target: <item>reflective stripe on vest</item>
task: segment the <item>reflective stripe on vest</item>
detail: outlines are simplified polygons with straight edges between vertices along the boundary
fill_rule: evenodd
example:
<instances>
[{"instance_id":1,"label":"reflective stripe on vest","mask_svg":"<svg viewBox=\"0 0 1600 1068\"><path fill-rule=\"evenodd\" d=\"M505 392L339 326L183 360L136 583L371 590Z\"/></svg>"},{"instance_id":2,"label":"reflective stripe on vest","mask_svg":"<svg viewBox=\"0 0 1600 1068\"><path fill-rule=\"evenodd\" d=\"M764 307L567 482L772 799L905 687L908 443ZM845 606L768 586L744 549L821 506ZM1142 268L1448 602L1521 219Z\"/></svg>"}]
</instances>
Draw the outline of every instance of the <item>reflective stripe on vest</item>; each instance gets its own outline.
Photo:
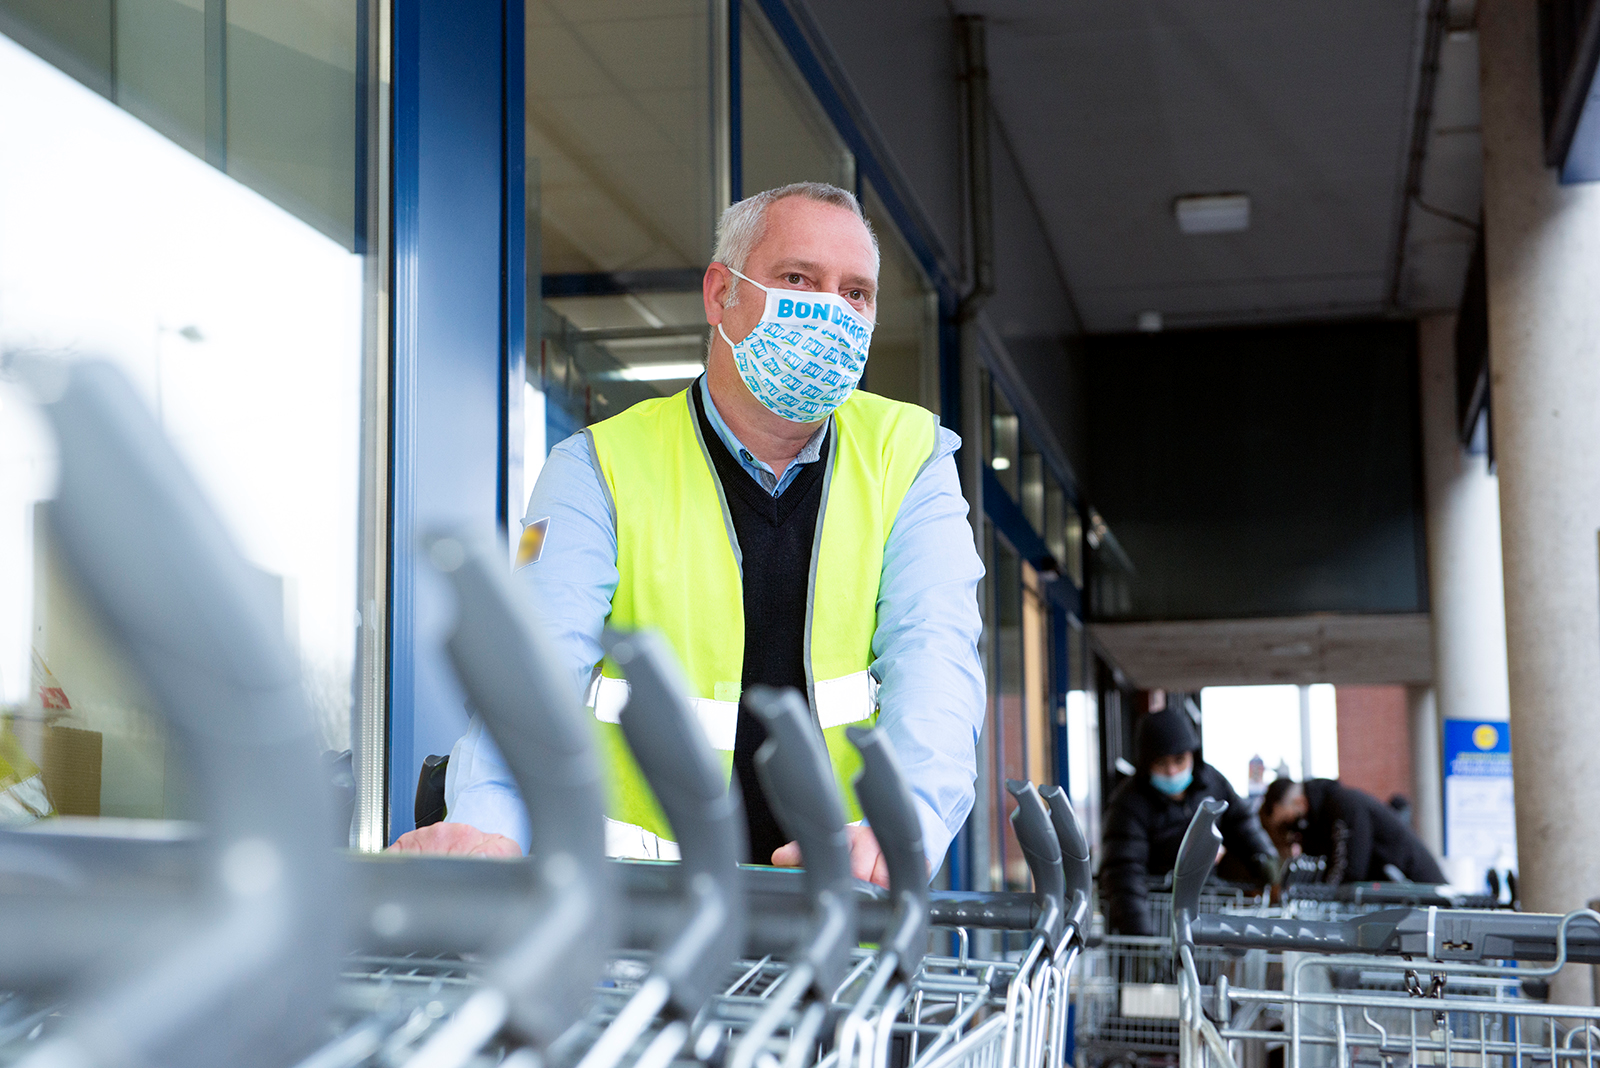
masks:
<instances>
[{"instance_id":1,"label":"reflective stripe on vest","mask_svg":"<svg viewBox=\"0 0 1600 1068\"><path fill-rule=\"evenodd\" d=\"M708 737L730 777L743 665L744 617L740 551L728 508L707 447L723 448L721 441L705 442L686 392L642 402L586 431L616 517L619 578L608 623L620 629L655 628L665 635L680 658ZM869 674L884 546L906 492L934 453L938 422L931 412L857 390L831 418L830 443L812 555L803 650L811 708L825 740L851 821L861 816L851 783L861 761L843 733L847 724L872 722L876 714L876 686ZM621 706L610 683L594 687L594 708L610 785L610 818L671 841L670 829L628 749L614 716ZM606 660L602 676L620 681L622 672Z\"/></svg>"},{"instance_id":2,"label":"reflective stripe on vest","mask_svg":"<svg viewBox=\"0 0 1600 1068\"><path fill-rule=\"evenodd\" d=\"M814 684L816 719L823 729L857 723L872 718L876 710L877 682L868 670L863 670L847 676ZM696 716L712 749L733 751L735 744L739 703L735 700L695 699L694 706ZM601 723L619 724L621 712L632 690L627 680L598 675L590 686L585 703Z\"/></svg>"}]
</instances>

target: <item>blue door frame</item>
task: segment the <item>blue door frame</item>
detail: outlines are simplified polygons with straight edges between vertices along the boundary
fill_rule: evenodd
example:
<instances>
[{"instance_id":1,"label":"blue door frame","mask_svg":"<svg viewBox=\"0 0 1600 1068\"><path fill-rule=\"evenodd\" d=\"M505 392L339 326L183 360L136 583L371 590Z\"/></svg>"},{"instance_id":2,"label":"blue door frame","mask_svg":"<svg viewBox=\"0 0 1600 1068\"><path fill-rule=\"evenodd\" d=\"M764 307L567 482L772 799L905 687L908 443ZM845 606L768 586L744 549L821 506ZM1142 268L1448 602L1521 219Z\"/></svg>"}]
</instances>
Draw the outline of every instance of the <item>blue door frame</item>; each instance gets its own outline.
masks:
<instances>
[{"instance_id":1,"label":"blue door frame","mask_svg":"<svg viewBox=\"0 0 1600 1068\"><path fill-rule=\"evenodd\" d=\"M506 525L508 430L524 376L525 260L523 109L523 6L521 0L393 0L393 289L391 329L391 475L388 840L413 828L414 792L424 756L448 751L467 723L463 696L447 664L442 643L453 612L445 586L426 566L417 544L421 534L447 526L489 537Z\"/></svg>"}]
</instances>

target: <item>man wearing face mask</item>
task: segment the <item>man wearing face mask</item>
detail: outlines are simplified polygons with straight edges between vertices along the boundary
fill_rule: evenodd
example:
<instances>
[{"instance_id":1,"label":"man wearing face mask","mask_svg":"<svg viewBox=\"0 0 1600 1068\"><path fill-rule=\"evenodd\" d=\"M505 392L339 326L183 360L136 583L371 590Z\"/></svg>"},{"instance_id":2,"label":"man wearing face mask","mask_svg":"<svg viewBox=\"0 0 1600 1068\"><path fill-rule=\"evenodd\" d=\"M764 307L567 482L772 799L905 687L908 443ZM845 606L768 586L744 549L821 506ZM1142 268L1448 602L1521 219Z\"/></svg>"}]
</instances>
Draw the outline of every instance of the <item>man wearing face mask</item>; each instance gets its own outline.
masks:
<instances>
[{"instance_id":1,"label":"man wearing face mask","mask_svg":"<svg viewBox=\"0 0 1600 1068\"><path fill-rule=\"evenodd\" d=\"M1198 758L1200 740L1187 713L1171 708L1145 715L1136 728L1137 773L1119 784L1109 802L1103 830L1103 857L1100 870L1102 897L1111 931L1127 935L1158 935L1148 911L1149 884L1173 870L1181 840L1202 800L1215 797L1229 805L1219 820L1225 854L1218 874L1260 884L1273 883L1277 870L1272 845L1252 811L1218 771Z\"/></svg>"},{"instance_id":2,"label":"man wearing face mask","mask_svg":"<svg viewBox=\"0 0 1600 1068\"><path fill-rule=\"evenodd\" d=\"M879 248L854 196L830 185L801 183L753 196L725 211L702 291L711 334L705 375L676 396L641 403L556 445L541 472L527 511L515 580L546 620L598 722L612 788L606 843L613 856L676 858L670 830L621 738L616 715L626 698L626 681L601 655L602 627L660 629L682 659L708 739L726 760L746 813L751 861L796 866L800 851L778 827L752 767L765 730L737 704L741 691L755 684L796 687L807 697L828 749L851 820L861 818L850 782L859 764L844 727L876 720L895 746L918 809L930 872L970 810L986 688L976 646L981 627L975 591L982 574L952 456L960 441L928 411L859 391L876 316ZM513 855L528 846L526 817L501 756L476 720L452 753L445 792L450 821L404 835L397 848ZM870 827L852 826L854 874L886 884L886 870Z\"/></svg>"}]
</instances>

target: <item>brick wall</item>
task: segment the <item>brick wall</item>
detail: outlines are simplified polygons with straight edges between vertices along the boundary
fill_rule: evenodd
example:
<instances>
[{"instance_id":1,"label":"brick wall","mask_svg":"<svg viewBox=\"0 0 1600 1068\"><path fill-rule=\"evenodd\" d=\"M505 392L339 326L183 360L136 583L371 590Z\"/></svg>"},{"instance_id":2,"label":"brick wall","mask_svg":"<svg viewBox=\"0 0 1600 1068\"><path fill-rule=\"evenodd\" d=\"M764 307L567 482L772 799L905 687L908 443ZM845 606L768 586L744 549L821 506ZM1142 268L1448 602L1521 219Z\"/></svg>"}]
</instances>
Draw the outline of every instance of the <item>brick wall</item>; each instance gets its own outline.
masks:
<instances>
[{"instance_id":1,"label":"brick wall","mask_svg":"<svg viewBox=\"0 0 1600 1068\"><path fill-rule=\"evenodd\" d=\"M1406 689L1397 685L1377 686L1337 686L1336 692L1338 752L1340 781L1385 801L1397 792L1414 799Z\"/></svg>"}]
</instances>

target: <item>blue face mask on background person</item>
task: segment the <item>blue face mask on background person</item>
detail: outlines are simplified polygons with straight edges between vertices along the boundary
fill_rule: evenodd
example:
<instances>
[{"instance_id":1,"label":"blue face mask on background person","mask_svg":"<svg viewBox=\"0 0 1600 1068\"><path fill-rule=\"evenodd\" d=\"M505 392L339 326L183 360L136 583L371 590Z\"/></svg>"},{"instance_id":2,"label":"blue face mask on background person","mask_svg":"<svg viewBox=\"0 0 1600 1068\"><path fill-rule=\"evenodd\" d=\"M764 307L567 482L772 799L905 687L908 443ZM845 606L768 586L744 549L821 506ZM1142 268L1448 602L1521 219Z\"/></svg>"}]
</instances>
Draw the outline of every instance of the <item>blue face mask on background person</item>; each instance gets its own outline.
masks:
<instances>
[{"instance_id":1,"label":"blue face mask on background person","mask_svg":"<svg viewBox=\"0 0 1600 1068\"><path fill-rule=\"evenodd\" d=\"M732 342L718 323L717 330L732 351L738 372L752 394L774 413L793 422L820 422L840 406L857 387L865 367L873 326L844 299L832 294L770 289L729 268L736 276L765 292L765 308L760 322L742 341Z\"/></svg>"},{"instance_id":2,"label":"blue face mask on background person","mask_svg":"<svg viewBox=\"0 0 1600 1068\"><path fill-rule=\"evenodd\" d=\"M1170 776L1164 776L1151 773L1150 780L1154 787L1166 796L1174 798L1182 795L1192 782L1193 774L1192 769Z\"/></svg>"}]
</instances>

